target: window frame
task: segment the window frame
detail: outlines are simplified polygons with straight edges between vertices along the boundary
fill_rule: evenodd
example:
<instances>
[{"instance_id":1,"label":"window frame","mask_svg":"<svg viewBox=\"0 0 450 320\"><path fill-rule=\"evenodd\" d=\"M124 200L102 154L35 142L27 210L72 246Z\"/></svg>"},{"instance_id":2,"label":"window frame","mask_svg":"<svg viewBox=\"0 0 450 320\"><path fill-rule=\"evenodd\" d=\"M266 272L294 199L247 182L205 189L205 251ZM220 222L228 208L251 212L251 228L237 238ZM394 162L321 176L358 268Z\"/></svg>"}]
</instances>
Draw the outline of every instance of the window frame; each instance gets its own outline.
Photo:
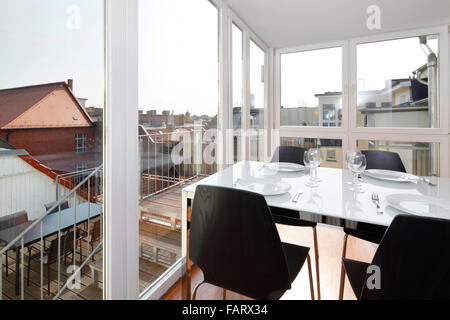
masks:
<instances>
[{"instance_id":1,"label":"window frame","mask_svg":"<svg viewBox=\"0 0 450 320\"><path fill-rule=\"evenodd\" d=\"M233 130L232 115L232 104L233 98L232 81L233 77L232 68L232 28L233 24L242 31L243 65L243 105L241 117L242 117L241 129L245 132L250 128L250 40L264 52L264 58L265 62L264 69L264 130L264 139L266 142L264 145L264 158L260 161L267 161L271 155L270 146L272 142L271 137L271 131L273 127L269 121L269 117L272 117L273 104L271 99L272 93L271 71L269 71L272 67L271 63L273 55L271 50L267 44L259 37L230 9L226 5L222 0L209 0L221 5L227 17L227 22L226 27L229 31L229 46L230 53L228 58L229 72L230 76L229 83L231 89L229 92L230 105L224 107L231 110L229 119L231 125L226 128ZM246 136L243 144L241 141L241 158L237 161L250 160L250 139ZM227 146L228 159L233 160L234 154L233 143L231 140L231 146ZM234 163L234 161L228 161L227 165Z\"/></svg>"},{"instance_id":2,"label":"window frame","mask_svg":"<svg viewBox=\"0 0 450 320\"><path fill-rule=\"evenodd\" d=\"M449 93L449 43L450 39L449 30L447 25L437 27L416 29L387 33L382 33L371 36L350 39L342 41L335 41L280 49L276 50L274 60L275 83L274 87L275 97L274 111L275 116L273 129L279 130L279 138L288 137L317 138L333 138L342 140L343 155L348 150L356 150L357 140L371 140L439 143L440 177L449 177L450 164L448 159L450 147L450 142L449 138L450 130ZM363 128L357 126L357 44L399 39L432 34L439 34L439 57L440 61L439 78L439 104L440 128ZM343 79L342 98L342 127L286 126L280 126L281 98L281 55L298 52L331 48L342 47L342 75ZM276 146L280 144L280 140L272 145L272 153Z\"/></svg>"},{"instance_id":3,"label":"window frame","mask_svg":"<svg viewBox=\"0 0 450 320\"><path fill-rule=\"evenodd\" d=\"M87 151L87 134L85 133L79 133L75 134L75 153L80 154L86 153ZM78 144L81 143L81 146Z\"/></svg>"}]
</instances>

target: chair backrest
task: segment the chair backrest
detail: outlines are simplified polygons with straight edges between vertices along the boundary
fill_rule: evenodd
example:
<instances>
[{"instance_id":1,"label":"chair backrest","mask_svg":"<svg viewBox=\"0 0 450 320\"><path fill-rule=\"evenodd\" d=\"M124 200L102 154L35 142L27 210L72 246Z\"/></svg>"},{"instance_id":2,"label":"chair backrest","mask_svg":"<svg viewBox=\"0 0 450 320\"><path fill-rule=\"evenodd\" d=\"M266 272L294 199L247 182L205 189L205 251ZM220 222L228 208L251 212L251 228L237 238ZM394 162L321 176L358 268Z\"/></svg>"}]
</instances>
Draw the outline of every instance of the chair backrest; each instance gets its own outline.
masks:
<instances>
[{"instance_id":1,"label":"chair backrest","mask_svg":"<svg viewBox=\"0 0 450 320\"><path fill-rule=\"evenodd\" d=\"M384 151L376 150L365 150L361 151L366 157L367 165L366 169L380 169L396 171L401 172L406 172L404 165L400 157L397 153L393 152Z\"/></svg>"},{"instance_id":2,"label":"chair backrest","mask_svg":"<svg viewBox=\"0 0 450 320\"><path fill-rule=\"evenodd\" d=\"M0 218L0 230L4 230L18 225L23 224L29 221L28 219L28 215L26 211L21 211L10 215L5 216Z\"/></svg>"},{"instance_id":3,"label":"chair backrest","mask_svg":"<svg viewBox=\"0 0 450 320\"><path fill-rule=\"evenodd\" d=\"M290 289L290 281L286 259L278 233L272 216L264 197L258 194L229 188L199 185L196 189L192 212L189 251L190 259L196 263L203 272L205 281L214 285L257 299L273 299L286 290Z\"/></svg>"},{"instance_id":4,"label":"chair backrest","mask_svg":"<svg viewBox=\"0 0 450 320\"><path fill-rule=\"evenodd\" d=\"M400 215L395 217L383 238L371 264L380 268L381 289L368 289L365 280L362 292L361 299L381 299L385 300L396 299L450 299L450 251L448 247L450 240L450 221L439 219L405 215Z\"/></svg>"},{"instance_id":5,"label":"chair backrest","mask_svg":"<svg viewBox=\"0 0 450 320\"><path fill-rule=\"evenodd\" d=\"M285 162L294 163L302 165L304 165L304 152L308 150L306 149L301 147L293 146L279 146L274 153L271 162Z\"/></svg>"},{"instance_id":6,"label":"chair backrest","mask_svg":"<svg viewBox=\"0 0 450 320\"><path fill-rule=\"evenodd\" d=\"M98 241L101 237L101 222L100 220L96 220L94 223L92 231L92 238L91 243L95 241Z\"/></svg>"},{"instance_id":7,"label":"chair backrest","mask_svg":"<svg viewBox=\"0 0 450 320\"><path fill-rule=\"evenodd\" d=\"M69 204L68 200L64 200L66 201L61 202L60 206L62 211L69 208ZM44 205L46 210L46 212L56 204L58 202L54 202ZM50 214L57 213L59 210L59 206L55 208L48 214Z\"/></svg>"},{"instance_id":8,"label":"chair backrest","mask_svg":"<svg viewBox=\"0 0 450 320\"><path fill-rule=\"evenodd\" d=\"M68 231L61 235L60 250L60 257L64 257L64 254L70 250L73 250L73 231ZM52 263L57 260L58 256L58 237L57 237L51 241L50 246L48 250L48 263ZM69 242L72 241L72 244Z\"/></svg>"}]
</instances>

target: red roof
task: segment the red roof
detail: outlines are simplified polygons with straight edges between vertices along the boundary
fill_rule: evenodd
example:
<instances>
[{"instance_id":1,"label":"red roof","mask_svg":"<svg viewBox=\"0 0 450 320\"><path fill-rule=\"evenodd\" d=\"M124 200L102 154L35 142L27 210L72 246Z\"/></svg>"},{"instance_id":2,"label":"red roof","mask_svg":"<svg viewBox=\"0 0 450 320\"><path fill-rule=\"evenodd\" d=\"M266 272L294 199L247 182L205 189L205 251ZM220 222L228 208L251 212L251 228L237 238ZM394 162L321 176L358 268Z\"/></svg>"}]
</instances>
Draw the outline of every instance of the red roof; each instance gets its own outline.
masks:
<instances>
[{"instance_id":1,"label":"red roof","mask_svg":"<svg viewBox=\"0 0 450 320\"><path fill-rule=\"evenodd\" d=\"M65 82L58 82L31 86L0 90L0 129L17 129L40 128L65 127L82 127L91 126L93 123L86 111L80 104L68 86Z\"/></svg>"}]
</instances>

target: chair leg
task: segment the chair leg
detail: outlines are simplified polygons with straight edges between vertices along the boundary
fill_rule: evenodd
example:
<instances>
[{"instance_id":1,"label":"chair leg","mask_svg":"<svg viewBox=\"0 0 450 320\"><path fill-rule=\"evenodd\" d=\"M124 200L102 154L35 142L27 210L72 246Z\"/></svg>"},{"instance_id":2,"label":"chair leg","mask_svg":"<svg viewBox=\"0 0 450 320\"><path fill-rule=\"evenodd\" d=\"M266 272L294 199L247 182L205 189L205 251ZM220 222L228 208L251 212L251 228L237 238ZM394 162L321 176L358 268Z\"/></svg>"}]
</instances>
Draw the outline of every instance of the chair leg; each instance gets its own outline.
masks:
<instances>
[{"instance_id":1,"label":"chair leg","mask_svg":"<svg viewBox=\"0 0 450 320\"><path fill-rule=\"evenodd\" d=\"M314 246L315 252L316 273L317 286L317 290L318 300L321 300L320 278L319 265L319 253L318 242L317 231L317 227L313 227Z\"/></svg>"},{"instance_id":2,"label":"chair leg","mask_svg":"<svg viewBox=\"0 0 450 320\"><path fill-rule=\"evenodd\" d=\"M7 278L8 276L8 268L9 270L8 263L8 253L7 251L5 256L6 258L6 271L5 272Z\"/></svg>"},{"instance_id":3,"label":"chair leg","mask_svg":"<svg viewBox=\"0 0 450 320\"><path fill-rule=\"evenodd\" d=\"M226 289L223 289L223 300L226 300L226 291L227 293Z\"/></svg>"},{"instance_id":4,"label":"chair leg","mask_svg":"<svg viewBox=\"0 0 450 320\"><path fill-rule=\"evenodd\" d=\"M91 251L90 252L94 251L93 250L93 244L89 243L90 247L91 247ZM95 253L92 257L92 261L95 262Z\"/></svg>"},{"instance_id":5,"label":"chair leg","mask_svg":"<svg viewBox=\"0 0 450 320\"><path fill-rule=\"evenodd\" d=\"M31 260L31 250L32 249L28 248L28 259L27 276L27 286L29 286L30 276Z\"/></svg>"},{"instance_id":6,"label":"chair leg","mask_svg":"<svg viewBox=\"0 0 450 320\"><path fill-rule=\"evenodd\" d=\"M344 239L342 255L341 262L341 272L340 281L339 296L339 300L343 300L344 291L345 279L345 271L344 267L343 260L346 256L346 253L348 236L349 235L345 234Z\"/></svg>"},{"instance_id":7,"label":"chair leg","mask_svg":"<svg viewBox=\"0 0 450 320\"><path fill-rule=\"evenodd\" d=\"M50 290L50 263L47 263L47 271L48 287L48 295L49 297L51 293Z\"/></svg>"},{"instance_id":8,"label":"chair leg","mask_svg":"<svg viewBox=\"0 0 450 320\"><path fill-rule=\"evenodd\" d=\"M202 281L198 282L194 288L192 296L192 300L196 300L196 298L197 292L200 286L206 283L204 281L203 279Z\"/></svg>"},{"instance_id":9,"label":"chair leg","mask_svg":"<svg viewBox=\"0 0 450 320\"><path fill-rule=\"evenodd\" d=\"M313 277L312 275L311 260L309 255L308 253L307 259L308 269L310 285L311 299L311 300L315 300L314 295Z\"/></svg>"}]
</instances>

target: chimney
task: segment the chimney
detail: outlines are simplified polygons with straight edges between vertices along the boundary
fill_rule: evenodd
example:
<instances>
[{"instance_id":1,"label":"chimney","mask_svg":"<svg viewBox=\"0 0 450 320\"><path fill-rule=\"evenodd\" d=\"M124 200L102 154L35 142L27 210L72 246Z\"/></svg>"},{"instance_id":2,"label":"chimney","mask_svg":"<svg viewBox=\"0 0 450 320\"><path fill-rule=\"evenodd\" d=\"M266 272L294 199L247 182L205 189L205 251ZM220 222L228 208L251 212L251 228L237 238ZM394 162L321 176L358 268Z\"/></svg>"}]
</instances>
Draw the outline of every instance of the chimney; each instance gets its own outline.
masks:
<instances>
[{"instance_id":1,"label":"chimney","mask_svg":"<svg viewBox=\"0 0 450 320\"><path fill-rule=\"evenodd\" d=\"M67 82L68 87L72 90L73 90L73 79L68 79Z\"/></svg>"}]
</instances>

